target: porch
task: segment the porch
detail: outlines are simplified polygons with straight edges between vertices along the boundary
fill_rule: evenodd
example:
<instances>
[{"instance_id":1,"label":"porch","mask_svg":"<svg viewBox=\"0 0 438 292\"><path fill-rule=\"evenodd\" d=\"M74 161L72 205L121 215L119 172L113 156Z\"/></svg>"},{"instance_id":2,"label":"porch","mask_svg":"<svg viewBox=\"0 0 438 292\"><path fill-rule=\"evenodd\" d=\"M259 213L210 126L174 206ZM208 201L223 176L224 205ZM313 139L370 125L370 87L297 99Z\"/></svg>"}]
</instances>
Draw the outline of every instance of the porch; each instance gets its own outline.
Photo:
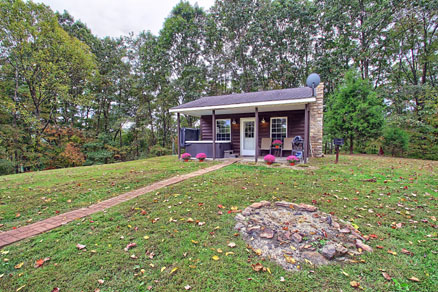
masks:
<instances>
[{"instance_id":1,"label":"porch","mask_svg":"<svg viewBox=\"0 0 438 292\"><path fill-rule=\"evenodd\" d=\"M285 157L292 154L292 139L298 136L303 140L301 154L305 163L310 155L318 156L319 146L322 154L322 85L316 87L316 96L314 90L308 87L238 94L223 96L207 97L175 107L170 111L177 113L178 136L178 155L180 156L182 147L193 156L201 152L206 153L209 158L215 159L224 157L227 152L239 157L250 157L256 162L265 155L271 153L277 158L281 156ZM181 141L181 135L180 122L181 114L200 117L200 126L197 140L187 140ZM273 140L280 140L283 145L278 149L271 150ZM316 120L320 125L312 125Z\"/></svg>"}]
</instances>

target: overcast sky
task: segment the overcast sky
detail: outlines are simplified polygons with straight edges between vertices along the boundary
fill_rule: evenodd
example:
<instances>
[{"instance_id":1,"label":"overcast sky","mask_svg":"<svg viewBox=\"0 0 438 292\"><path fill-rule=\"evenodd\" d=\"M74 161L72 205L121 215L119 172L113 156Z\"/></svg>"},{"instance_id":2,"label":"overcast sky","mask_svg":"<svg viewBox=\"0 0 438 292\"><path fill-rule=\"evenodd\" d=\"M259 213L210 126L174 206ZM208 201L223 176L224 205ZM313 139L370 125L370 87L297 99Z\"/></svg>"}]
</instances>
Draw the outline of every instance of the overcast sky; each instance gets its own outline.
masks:
<instances>
[{"instance_id":1,"label":"overcast sky","mask_svg":"<svg viewBox=\"0 0 438 292\"><path fill-rule=\"evenodd\" d=\"M91 29L92 33L100 37L110 36L115 37L122 35L126 35L130 32L137 34L141 31L146 30L150 30L153 34L157 35L162 26L165 19L170 13L171 10L180 0L34 0L34 2L43 3L51 7L53 11L58 11L62 12L66 10L77 20L79 19L86 24ZM197 3L206 10L214 4L214 0L188 0L192 4Z\"/></svg>"}]
</instances>

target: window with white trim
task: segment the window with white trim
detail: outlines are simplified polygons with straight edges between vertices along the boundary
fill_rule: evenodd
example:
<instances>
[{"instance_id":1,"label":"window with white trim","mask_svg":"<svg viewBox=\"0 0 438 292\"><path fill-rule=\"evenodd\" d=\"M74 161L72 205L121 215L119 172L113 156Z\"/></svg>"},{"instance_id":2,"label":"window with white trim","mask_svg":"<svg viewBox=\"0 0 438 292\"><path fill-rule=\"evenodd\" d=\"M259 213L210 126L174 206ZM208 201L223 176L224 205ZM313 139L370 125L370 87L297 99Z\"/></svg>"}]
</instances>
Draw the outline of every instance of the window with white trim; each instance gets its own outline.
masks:
<instances>
[{"instance_id":1,"label":"window with white trim","mask_svg":"<svg viewBox=\"0 0 438 292\"><path fill-rule=\"evenodd\" d=\"M220 119L216 120L216 140L219 141L230 141L231 139L231 120L229 119Z\"/></svg>"},{"instance_id":2,"label":"window with white trim","mask_svg":"<svg viewBox=\"0 0 438 292\"><path fill-rule=\"evenodd\" d=\"M271 138L275 140L276 139L282 140L287 137L287 117L272 117L271 120Z\"/></svg>"}]
</instances>

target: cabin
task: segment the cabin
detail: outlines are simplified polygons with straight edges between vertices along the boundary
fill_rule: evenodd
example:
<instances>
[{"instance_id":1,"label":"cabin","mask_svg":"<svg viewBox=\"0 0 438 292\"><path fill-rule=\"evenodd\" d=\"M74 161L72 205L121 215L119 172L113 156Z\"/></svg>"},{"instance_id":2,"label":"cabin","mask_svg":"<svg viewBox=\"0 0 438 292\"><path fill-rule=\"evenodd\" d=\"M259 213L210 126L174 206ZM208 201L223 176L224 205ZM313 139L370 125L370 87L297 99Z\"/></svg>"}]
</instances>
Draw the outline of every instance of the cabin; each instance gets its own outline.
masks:
<instances>
[{"instance_id":1,"label":"cabin","mask_svg":"<svg viewBox=\"0 0 438 292\"><path fill-rule=\"evenodd\" d=\"M308 157L322 157L323 119L323 96L324 86L321 82L316 88L306 87L233 94L218 96L208 96L171 108L170 112L177 114L178 134L178 156L180 157L182 147L194 157L201 152L206 153L212 159L234 156L253 157L257 161L260 155L272 154L277 157L292 155L292 149L290 144L296 136L302 139L302 161L306 162ZM197 135L187 135L192 136L191 140L184 139L180 126L180 114L200 117L200 127ZM277 139L283 142L280 147L275 147L271 143Z\"/></svg>"}]
</instances>

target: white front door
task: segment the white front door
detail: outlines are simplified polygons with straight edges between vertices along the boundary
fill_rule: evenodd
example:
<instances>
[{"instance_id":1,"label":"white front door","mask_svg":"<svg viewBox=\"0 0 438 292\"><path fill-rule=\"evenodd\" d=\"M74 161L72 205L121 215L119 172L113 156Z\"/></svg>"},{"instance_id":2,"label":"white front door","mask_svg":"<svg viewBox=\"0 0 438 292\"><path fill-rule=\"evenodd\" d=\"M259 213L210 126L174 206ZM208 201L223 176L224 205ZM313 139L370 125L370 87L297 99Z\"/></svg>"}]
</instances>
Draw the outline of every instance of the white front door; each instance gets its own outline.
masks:
<instances>
[{"instance_id":1,"label":"white front door","mask_svg":"<svg viewBox=\"0 0 438 292\"><path fill-rule=\"evenodd\" d=\"M241 136L240 143L241 151L241 155L255 156L255 119L253 118L242 118L241 120L240 118Z\"/></svg>"}]
</instances>

